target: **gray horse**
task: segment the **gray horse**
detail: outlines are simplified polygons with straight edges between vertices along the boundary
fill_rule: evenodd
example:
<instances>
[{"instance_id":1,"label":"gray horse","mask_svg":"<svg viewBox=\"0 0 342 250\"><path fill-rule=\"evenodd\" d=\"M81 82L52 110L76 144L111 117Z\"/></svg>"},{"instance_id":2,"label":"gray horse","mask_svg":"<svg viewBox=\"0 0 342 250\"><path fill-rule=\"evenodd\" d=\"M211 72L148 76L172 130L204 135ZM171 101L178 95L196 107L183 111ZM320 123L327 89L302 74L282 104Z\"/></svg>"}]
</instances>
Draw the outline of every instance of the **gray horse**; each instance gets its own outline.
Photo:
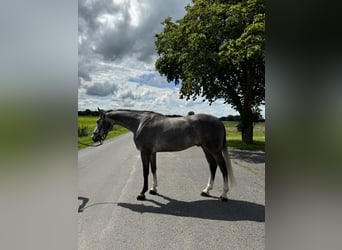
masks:
<instances>
[{"instance_id":1,"label":"gray horse","mask_svg":"<svg viewBox=\"0 0 342 250\"><path fill-rule=\"evenodd\" d=\"M140 152L143 168L144 185L142 191L137 197L138 200L145 200L145 193L148 188L149 165L153 175L153 185L149 193L153 195L157 194L156 157L156 152L161 152L180 151L188 148L192 146L201 146L203 150L210 167L210 175L208 183L206 187L201 193L202 196L210 196L208 192L212 189L216 171L218 164L223 176L223 191L220 197L221 201L227 201L228 183L228 175L232 185L235 182L226 144L226 132L223 123L215 117L205 114L199 114L183 117L170 118L161 114L149 111L120 110L104 111L99 109L99 118L97 121L97 126L94 131L92 138L94 142L102 142L115 123L128 129L133 132L135 145Z\"/></svg>"}]
</instances>

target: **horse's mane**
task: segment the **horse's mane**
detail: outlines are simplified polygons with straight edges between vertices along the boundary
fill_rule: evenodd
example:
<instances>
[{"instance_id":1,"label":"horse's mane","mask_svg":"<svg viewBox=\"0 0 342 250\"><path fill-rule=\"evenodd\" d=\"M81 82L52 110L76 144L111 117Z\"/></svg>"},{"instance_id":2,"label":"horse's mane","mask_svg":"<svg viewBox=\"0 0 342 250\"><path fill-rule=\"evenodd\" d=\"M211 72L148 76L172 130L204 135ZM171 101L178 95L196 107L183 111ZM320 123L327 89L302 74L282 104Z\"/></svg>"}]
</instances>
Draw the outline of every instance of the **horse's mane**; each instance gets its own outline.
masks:
<instances>
[{"instance_id":1,"label":"horse's mane","mask_svg":"<svg viewBox=\"0 0 342 250\"><path fill-rule=\"evenodd\" d=\"M145 110L139 110L123 109L117 109L113 110L107 110L106 113L118 111L129 112L141 114L150 114L160 116L164 116L166 115L157 112Z\"/></svg>"}]
</instances>

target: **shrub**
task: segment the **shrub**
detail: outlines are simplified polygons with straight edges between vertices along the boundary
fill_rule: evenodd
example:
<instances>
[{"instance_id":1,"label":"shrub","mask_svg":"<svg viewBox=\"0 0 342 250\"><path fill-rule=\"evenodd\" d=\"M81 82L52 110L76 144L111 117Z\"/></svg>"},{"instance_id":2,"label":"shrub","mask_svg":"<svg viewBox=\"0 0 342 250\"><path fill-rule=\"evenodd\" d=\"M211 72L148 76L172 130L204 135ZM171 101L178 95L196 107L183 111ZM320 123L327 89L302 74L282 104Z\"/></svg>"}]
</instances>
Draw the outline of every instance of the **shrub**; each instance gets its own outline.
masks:
<instances>
[{"instance_id":1,"label":"shrub","mask_svg":"<svg viewBox=\"0 0 342 250\"><path fill-rule=\"evenodd\" d=\"M88 126L80 126L82 127L78 127L78 137L85 137L89 135L90 134L90 130L89 130Z\"/></svg>"}]
</instances>

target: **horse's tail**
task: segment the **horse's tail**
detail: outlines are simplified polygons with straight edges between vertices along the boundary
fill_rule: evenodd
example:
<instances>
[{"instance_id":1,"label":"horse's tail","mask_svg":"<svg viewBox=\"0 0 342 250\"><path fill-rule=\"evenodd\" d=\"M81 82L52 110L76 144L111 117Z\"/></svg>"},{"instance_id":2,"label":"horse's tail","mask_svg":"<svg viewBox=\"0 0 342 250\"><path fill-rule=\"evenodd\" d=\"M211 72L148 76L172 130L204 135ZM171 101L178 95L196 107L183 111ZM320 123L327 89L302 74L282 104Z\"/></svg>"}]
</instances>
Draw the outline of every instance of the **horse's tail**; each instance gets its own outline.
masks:
<instances>
[{"instance_id":1,"label":"horse's tail","mask_svg":"<svg viewBox=\"0 0 342 250\"><path fill-rule=\"evenodd\" d=\"M224 128L224 134L223 143L222 152L226 165L228 175L230 183L230 187L232 187L236 185L236 183L235 179L231 162L228 152L226 138L226 131Z\"/></svg>"}]
</instances>

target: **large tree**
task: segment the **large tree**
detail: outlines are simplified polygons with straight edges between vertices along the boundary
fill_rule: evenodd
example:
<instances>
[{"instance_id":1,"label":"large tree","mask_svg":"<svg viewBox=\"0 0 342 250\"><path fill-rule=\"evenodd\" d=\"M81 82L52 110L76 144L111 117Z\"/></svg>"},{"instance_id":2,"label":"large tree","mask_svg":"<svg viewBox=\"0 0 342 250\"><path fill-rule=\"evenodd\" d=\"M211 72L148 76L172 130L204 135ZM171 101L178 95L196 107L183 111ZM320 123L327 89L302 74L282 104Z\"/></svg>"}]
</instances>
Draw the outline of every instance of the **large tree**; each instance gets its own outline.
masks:
<instances>
[{"instance_id":1,"label":"large tree","mask_svg":"<svg viewBox=\"0 0 342 250\"><path fill-rule=\"evenodd\" d=\"M253 142L253 122L260 113L260 105L264 104L265 98L265 79L264 75L265 63L265 54L264 50L265 38L265 5L264 0L192 0L192 4L187 6L185 16L174 23L170 17L163 22L164 28L162 32L156 35L156 48L159 56L155 65L160 74L166 76L167 80L176 84L181 84L180 97L188 100L200 97L210 103L222 98L240 113L241 119L239 126L242 132L242 142L248 144Z\"/></svg>"}]
</instances>

